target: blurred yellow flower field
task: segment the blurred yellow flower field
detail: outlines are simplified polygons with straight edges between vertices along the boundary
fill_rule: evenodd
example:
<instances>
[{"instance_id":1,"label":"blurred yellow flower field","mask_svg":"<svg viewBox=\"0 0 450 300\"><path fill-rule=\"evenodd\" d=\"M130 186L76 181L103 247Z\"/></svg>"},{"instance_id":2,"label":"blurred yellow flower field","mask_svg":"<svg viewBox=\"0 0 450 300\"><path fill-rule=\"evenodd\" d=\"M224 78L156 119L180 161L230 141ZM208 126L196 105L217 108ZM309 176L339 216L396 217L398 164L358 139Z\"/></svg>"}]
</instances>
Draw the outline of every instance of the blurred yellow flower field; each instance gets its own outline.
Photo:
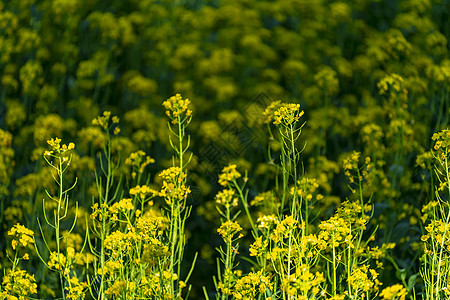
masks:
<instances>
[{"instance_id":1,"label":"blurred yellow flower field","mask_svg":"<svg viewBox=\"0 0 450 300\"><path fill-rule=\"evenodd\" d=\"M446 299L450 297L450 54L450 0L322 0L246 1L64 0L10 0L0 4L0 299L284 299Z\"/></svg>"}]
</instances>

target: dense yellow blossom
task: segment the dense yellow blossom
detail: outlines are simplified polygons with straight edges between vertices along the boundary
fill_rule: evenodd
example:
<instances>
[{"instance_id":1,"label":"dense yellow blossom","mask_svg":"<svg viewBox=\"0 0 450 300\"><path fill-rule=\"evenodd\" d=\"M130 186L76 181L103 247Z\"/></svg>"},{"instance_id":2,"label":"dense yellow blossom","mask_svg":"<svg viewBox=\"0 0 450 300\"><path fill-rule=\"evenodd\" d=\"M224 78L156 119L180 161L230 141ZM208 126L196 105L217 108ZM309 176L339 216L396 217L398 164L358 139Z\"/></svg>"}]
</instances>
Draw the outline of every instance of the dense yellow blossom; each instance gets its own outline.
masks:
<instances>
[{"instance_id":1,"label":"dense yellow blossom","mask_svg":"<svg viewBox=\"0 0 450 300\"><path fill-rule=\"evenodd\" d=\"M151 197L153 197L159 194L159 192L145 185L139 186L141 185L138 185L130 189L129 193L133 196L138 195L141 199L145 199L147 196L148 195Z\"/></svg>"},{"instance_id":2,"label":"dense yellow blossom","mask_svg":"<svg viewBox=\"0 0 450 300\"><path fill-rule=\"evenodd\" d=\"M0 296L6 297L6 299L18 299L23 300L31 296L37 292L37 287L36 280L34 276L29 274L24 270L18 268L13 271L9 270L3 278L2 283L2 287L3 291L0 292Z\"/></svg>"},{"instance_id":3,"label":"dense yellow blossom","mask_svg":"<svg viewBox=\"0 0 450 300\"><path fill-rule=\"evenodd\" d=\"M235 207L238 205L238 199L239 198L235 197L235 191L232 189L226 189L222 191L219 191L217 195L215 197L216 203L225 206L226 208Z\"/></svg>"},{"instance_id":4,"label":"dense yellow blossom","mask_svg":"<svg viewBox=\"0 0 450 300\"><path fill-rule=\"evenodd\" d=\"M360 266L362 267L357 267L353 270L351 275L348 280L349 282L349 286L352 288L354 296L361 292L365 293L368 292L377 291L381 284L378 279L378 274L375 270L371 269L366 265Z\"/></svg>"},{"instance_id":5,"label":"dense yellow blossom","mask_svg":"<svg viewBox=\"0 0 450 300\"><path fill-rule=\"evenodd\" d=\"M262 238L264 237L260 236L256 238L255 242L251 244L249 249L250 255L251 256L260 256L265 252L267 251L268 241L266 240L263 242Z\"/></svg>"},{"instance_id":6,"label":"dense yellow blossom","mask_svg":"<svg viewBox=\"0 0 450 300\"><path fill-rule=\"evenodd\" d=\"M303 116L304 112L303 110L300 110L300 104L296 104L290 103L292 104L284 104L274 112L274 122L272 122L276 125L282 124L286 126L290 126L299 121L302 116Z\"/></svg>"},{"instance_id":7,"label":"dense yellow blossom","mask_svg":"<svg viewBox=\"0 0 450 300\"><path fill-rule=\"evenodd\" d=\"M263 113L264 121L264 123L272 123L272 122L274 118L274 114L281 106L282 105L280 100L272 102L268 107L267 107Z\"/></svg>"},{"instance_id":8,"label":"dense yellow blossom","mask_svg":"<svg viewBox=\"0 0 450 300\"><path fill-rule=\"evenodd\" d=\"M65 273L66 274L68 274L69 270L69 268L67 258L64 254L53 251L53 252L50 253L49 261L48 259L47 266L51 269L55 269Z\"/></svg>"},{"instance_id":9,"label":"dense yellow blossom","mask_svg":"<svg viewBox=\"0 0 450 300\"><path fill-rule=\"evenodd\" d=\"M147 157L145 152L141 150L139 150L136 152L131 153L129 157L125 160L125 164L132 166L137 169L139 173L143 173L145 167L149 165L150 164L155 162L155 160L149 156L148 155Z\"/></svg>"},{"instance_id":10,"label":"dense yellow blossom","mask_svg":"<svg viewBox=\"0 0 450 300\"><path fill-rule=\"evenodd\" d=\"M217 231L223 238L226 242L231 242L236 238L235 235L242 231L242 228L237 222L233 221L225 221L217 230ZM238 238L242 237L241 233L237 238Z\"/></svg>"},{"instance_id":11,"label":"dense yellow blossom","mask_svg":"<svg viewBox=\"0 0 450 300\"><path fill-rule=\"evenodd\" d=\"M67 290L68 294L67 293L67 298L73 300L84 299L87 291L88 285L86 282L80 282L78 278L76 276L72 276L69 280L69 286L65 288Z\"/></svg>"},{"instance_id":12,"label":"dense yellow blossom","mask_svg":"<svg viewBox=\"0 0 450 300\"><path fill-rule=\"evenodd\" d=\"M164 108L165 106L167 116L171 119L173 124L177 124L179 122L177 118L190 117L192 114L192 110L189 109L190 100L188 99L183 99L180 94L176 94L176 95L171 97L165 101L163 103Z\"/></svg>"},{"instance_id":13,"label":"dense yellow blossom","mask_svg":"<svg viewBox=\"0 0 450 300\"><path fill-rule=\"evenodd\" d=\"M299 299L307 299L310 297L315 297L319 296L322 291L321 285L326 281L322 273L318 272L314 273L310 272L310 267L304 264L297 267L295 274L292 274L282 280L282 288L285 293L290 296L296 296L301 298Z\"/></svg>"},{"instance_id":14,"label":"dense yellow blossom","mask_svg":"<svg viewBox=\"0 0 450 300\"><path fill-rule=\"evenodd\" d=\"M258 227L262 229L267 229L271 228L275 225L279 223L278 217L274 215L263 215L257 219Z\"/></svg>"},{"instance_id":15,"label":"dense yellow blossom","mask_svg":"<svg viewBox=\"0 0 450 300\"><path fill-rule=\"evenodd\" d=\"M257 298L258 295L265 295L266 290L272 290L272 286L273 284L270 279L269 275L264 276L262 270L255 273L251 271L249 274L238 279L235 284L232 293L235 299L250 300Z\"/></svg>"},{"instance_id":16,"label":"dense yellow blossom","mask_svg":"<svg viewBox=\"0 0 450 300\"><path fill-rule=\"evenodd\" d=\"M391 286L387 287L381 291L380 296L382 300L405 300L405 298L407 294L406 288L404 287L400 284L396 284Z\"/></svg>"},{"instance_id":17,"label":"dense yellow blossom","mask_svg":"<svg viewBox=\"0 0 450 300\"><path fill-rule=\"evenodd\" d=\"M31 230L20 224L15 224L8 232L8 236L13 236L12 245L12 249L16 249L17 245L20 245L21 247L25 247L29 244L33 244L34 242L34 232Z\"/></svg>"},{"instance_id":18,"label":"dense yellow blossom","mask_svg":"<svg viewBox=\"0 0 450 300\"><path fill-rule=\"evenodd\" d=\"M237 166L234 164L230 164L222 169L222 172L219 176L219 181L218 179L219 184L223 186L227 186L229 183L229 182L241 177L241 174L236 170Z\"/></svg>"},{"instance_id":19,"label":"dense yellow blossom","mask_svg":"<svg viewBox=\"0 0 450 300\"><path fill-rule=\"evenodd\" d=\"M69 143L69 145L63 144L61 146L61 139L57 138L53 138L47 141L48 144L52 150L50 151L46 151L44 154L44 155L49 156L55 153L61 154L66 152L67 151L72 150L75 148L75 144L73 143Z\"/></svg>"},{"instance_id":20,"label":"dense yellow blossom","mask_svg":"<svg viewBox=\"0 0 450 300\"><path fill-rule=\"evenodd\" d=\"M450 145L450 131L449 129L445 129L441 131L433 134L432 139L435 143L433 149L436 151L441 149L448 152L449 151L448 149Z\"/></svg>"},{"instance_id":21,"label":"dense yellow blossom","mask_svg":"<svg viewBox=\"0 0 450 300\"><path fill-rule=\"evenodd\" d=\"M116 214L120 212L121 213L125 213L134 209L134 205L132 203L132 199L130 198L124 198L117 202L115 203L111 206L108 209L111 214Z\"/></svg>"}]
</instances>

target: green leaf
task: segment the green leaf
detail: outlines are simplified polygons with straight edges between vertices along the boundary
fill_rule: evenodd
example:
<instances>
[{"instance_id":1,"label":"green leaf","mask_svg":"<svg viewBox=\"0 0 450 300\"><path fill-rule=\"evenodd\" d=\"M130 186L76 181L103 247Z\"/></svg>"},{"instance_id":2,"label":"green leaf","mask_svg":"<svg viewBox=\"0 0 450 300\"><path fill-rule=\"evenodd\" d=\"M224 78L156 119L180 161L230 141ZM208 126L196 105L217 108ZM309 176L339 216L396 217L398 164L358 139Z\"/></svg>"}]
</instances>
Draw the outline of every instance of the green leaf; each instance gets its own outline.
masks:
<instances>
[{"instance_id":1,"label":"green leaf","mask_svg":"<svg viewBox=\"0 0 450 300\"><path fill-rule=\"evenodd\" d=\"M420 273L417 273L413 275L408 279L407 291L409 295L412 290L415 284L415 282L419 274Z\"/></svg>"},{"instance_id":2,"label":"green leaf","mask_svg":"<svg viewBox=\"0 0 450 300\"><path fill-rule=\"evenodd\" d=\"M406 269L398 269L396 272L396 274L397 278L403 281L406 279Z\"/></svg>"}]
</instances>

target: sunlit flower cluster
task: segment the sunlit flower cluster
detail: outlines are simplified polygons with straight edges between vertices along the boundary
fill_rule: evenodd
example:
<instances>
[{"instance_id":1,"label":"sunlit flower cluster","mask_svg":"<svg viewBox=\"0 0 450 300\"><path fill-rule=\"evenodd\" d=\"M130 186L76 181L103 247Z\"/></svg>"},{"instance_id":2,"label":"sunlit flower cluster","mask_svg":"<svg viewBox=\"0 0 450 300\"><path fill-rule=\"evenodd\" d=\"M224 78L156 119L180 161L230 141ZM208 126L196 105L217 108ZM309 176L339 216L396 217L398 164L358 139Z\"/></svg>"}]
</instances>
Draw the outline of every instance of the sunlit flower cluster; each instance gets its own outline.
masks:
<instances>
[{"instance_id":1,"label":"sunlit flower cluster","mask_svg":"<svg viewBox=\"0 0 450 300\"><path fill-rule=\"evenodd\" d=\"M304 112L303 110L300 110L300 104L296 104L290 103L292 104L284 104L274 112L274 124L277 125L283 124L285 126L291 126L295 123L299 121L302 116L303 116Z\"/></svg>"},{"instance_id":2,"label":"sunlit flower cluster","mask_svg":"<svg viewBox=\"0 0 450 300\"><path fill-rule=\"evenodd\" d=\"M241 177L241 174L236 170L238 165L232 164L229 165L223 168L222 172L219 176L219 181L218 179L219 184L223 186L227 186L230 182L236 179Z\"/></svg>"},{"instance_id":3,"label":"sunlit flower cluster","mask_svg":"<svg viewBox=\"0 0 450 300\"><path fill-rule=\"evenodd\" d=\"M360 266L362 267L357 267L353 270L351 275L348 280L349 280L349 285L354 292L352 293L356 296L360 293L366 293L370 291L377 291L381 284L378 279L378 274L375 270L371 269L366 265Z\"/></svg>"},{"instance_id":4,"label":"sunlit flower cluster","mask_svg":"<svg viewBox=\"0 0 450 300\"><path fill-rule=\"evenodd\" d=\"M146 185L141 185L143 186L137 185L129 190L130 195L134 196L139 195L140 199L144 199L148 196L151 198L159 194L159 191L157 191L151 188Z\"/></svg>"},{"instance_id":5,"label":"sunlit flower cluster","mask_svg":"<svg viewBox=\"0 0 450 300\"><path fill-rule=\"evenodd\" d=\"M432 139L435 143L433 148L436 152L437 151L442 149L443 152L447 152L449 151L448 149L450 145L450 131L449 129L445 129L441 131L433 134Z\"/></svg>"},{"instance_id":6,"label":"sunlit flower cluster","mask_svg":"<svg viewBox=\"0 0 450 300\"><path fill-rule=\"evenodd\" d=\"M12 244L12 248L15 249L18 245L22 247L26 247L29 244L33 244L34 242L34 232L31 230L20 224L15 224L8 232L8 236L12 236L13 237Z\"/></svg>"},{"instance_id":7,"label":"sunlit flower cluster","mask_svg":"<svg viewBox=\"0 0 450 300\"><path fill-rule=\"evenodd\" d=\"M131 153L129 157L125 160L125 164L133 167L133 171L132 176L134 179L136 176L136 170L138 174L142 174L143 173L145 168L150 164L155 163L155 160L149 156L147 156L145 152L141 150L139 150L139 151Z\"/></svg>"},{"instance_id":8,"label":"sunlit flower cluster","mask_svg":"<svg viewBox=\"0 0 450 300\"><path fill-rule=\"evenodd\" d=\"M380 296L382 300L405 300L406 295L407 297L407 292L405 287L404 287L400 284L397 284L387 287L380 292Z\"/></svg>"},{"instance_id":9,"label":"sunlit flower cluster","mask_svg":"<svg viewBox=\"0 0 450 300\"><path fill-rule=\"evenodd\" d=\"M249 300L257 298L258 295L264 295L267 290L272 290L273 288L272 286L273 284L270 279L270 276L264 276L262 270L255 273L251 272L248 274L238 279L235 284L233 290L232 294L236 299Z\"/></svg>"},{"instance_id":10,"label":"sunlit flower cluster","mask_svg":"<svg viewBox=\"0 0 450 300\"><path fill-rule=\"evenodd\" d=\"M112 215L120 213L125 213L130 211L134 209L134 205L132 203L132 199L130 198L124 198L114 204L108 208L109 211Z\"/></svg>"},{"instance_id":11,"label":"sunlit flower cluster","mask_svg":"<svg viewBox=\"0 0 450 300\"><path fill-rule=\"evenodd\" d=\"M70 286L66 287L67 293L67 298L72 300L83 299L85 298L86 293L88 286L86 282L80 282L78 278L76 276L72 276L69 281L69 285Z\"/></svg>"},{"instance_id":12,"label":"sunlit flower cluster","mask_svg":"<svg viewBox=\"0 0 450 300\"><path fill-rule=\"evenodd\" d=\"M3 277L2 282L2 291L0 291L0 295L3 299L20 300L24 300L33 295L37 293L37 287L36 280L34 276L29 274L24 270L17 268L16 270L7 272Z\"/></svg>"},{"instance_id":13,"label":"sunlit flower cluster","mask_svg":"<svg viewBox=\"0 0 450 300\"><path fill-rule=\"evenodd\" d=\"M164 108L165 106L167 116L171 119L173 124L175 124L179 123L179 118L190 117L192 114L192 110L189 109L189 104L191 103L189 99L183 99L180 94L176 94L176 95L171 97L165 101L163 103Z\"/></svg>"},{"instance_id":14,"label":"sunlit flower cluster","mask_svg":"<svg viewBox=\"0 0 450 300\"><path fill-rule=\"evenodd\" d=\"M274 118L274 113L280 108L282 104L280 100L272 102L268 107L266 107L263 113L264 120L265 121L263 122L268 124L273 122Z\"/></svg>"},{"instance_id":15,"label":"sunlit flower cluster","mask_svg":"<svg viewBox=\"0 0 450 300\"><path fill-rule=\"evenodd\" d=\"M50 147L53 150L49 151L45 151L44 155L49 156L53 154L61 154L67 151L71 150L75 148L75 144L73 143L69 143L69 145L63 144L61 146L61 139L57 138L53 138L47 141L47 142Z\"/></svg>"},{"instance_id":16,"label":"sunlit flower cluster","mask_svg":"<svg viewBox=\"0 0 450 300\"><path fill-rule=\"evenodd\" d=\"M226 189L222 191L219 191L215 197L216 201L216 203L222 205L226 207L226 208L235 207L238 205L238 199L235 195L235 191L232 189Z\"/></svg>"},{"instance_id":17,"label":"sunlit flower cluster","mask_svg":"<svg viewBox=\"0 0 450 300\"><path fill-rule=\"evenodd\" d=\"M104 110L103 115L97 117L92 120L92 125L96 126L96 125L101 127L105 130L107 130L114 124L118 124L120 119L116 116L112 116L111 118L111 112L109 111L105 111ZM120 132L120 128L119 127L115 127L114 131L114 135L116 135ZM110 125L110 121L111 119L111 123Z\"/></svg>"},{"instance_id":18,"label":"sunlit flower cluster","mask_svg":"<svg viewBox=\"0 0 450 300\"><path fill-rule=\"evenodd\" d=\"M55 252L51 252L50 255L47 265L50 269L55 269L63 272L67 274L69 272L69 268L67 258L64 254Z\"/></svg>"},{"instance_id":19,"label":"sunlit flower cluster","mask_svg":"<svg viewBox=\"0 0 450 300\"><path fill-rule=\"evenodd\" d=\"M308 265L299 265L296 270L295 273L283 279L282 284L282 288L286 293L287 295L296 297L300 299L305 299L319 297L323 289L321 285L326 281L322 273L318 272L312 273Z\"/></svg>"},{"instance_id":20,"label":"sunlit flower cluster","mask_svg":"<svg viewBox=\"0 0 450 300\"><path fill-rule=\"evenodd\" d=\"M233 221L225 221L217 230L217 232L222 236L225 241L230 242L237 238L239 238L243 236L243 235L238 233L242 231L242 227L237 222ZM238 235L237 237L235 236Z\"/></svg>"}]
</instances>

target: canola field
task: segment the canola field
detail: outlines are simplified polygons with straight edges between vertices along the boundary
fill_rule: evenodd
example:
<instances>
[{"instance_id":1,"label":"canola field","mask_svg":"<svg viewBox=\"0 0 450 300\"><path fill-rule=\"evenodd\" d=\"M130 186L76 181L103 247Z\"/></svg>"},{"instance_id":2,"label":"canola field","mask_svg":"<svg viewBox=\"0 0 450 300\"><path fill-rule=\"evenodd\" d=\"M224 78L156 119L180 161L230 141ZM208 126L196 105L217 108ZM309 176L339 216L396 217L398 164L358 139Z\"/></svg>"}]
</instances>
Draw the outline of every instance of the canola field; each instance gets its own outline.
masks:
<instances>
[{"instance_id":1,"label":"canola field","mask_svg":"<svg viewBox=\"0 0 450 300\"><path fill-rule=\"evenodd\" d=\"M257 0L3 0L0 7L0 299L221 299L300 299L383 299L450 299L450 293L450 4L450 0L285 0L281 1Z\"/></svg>"}]
</instances>

